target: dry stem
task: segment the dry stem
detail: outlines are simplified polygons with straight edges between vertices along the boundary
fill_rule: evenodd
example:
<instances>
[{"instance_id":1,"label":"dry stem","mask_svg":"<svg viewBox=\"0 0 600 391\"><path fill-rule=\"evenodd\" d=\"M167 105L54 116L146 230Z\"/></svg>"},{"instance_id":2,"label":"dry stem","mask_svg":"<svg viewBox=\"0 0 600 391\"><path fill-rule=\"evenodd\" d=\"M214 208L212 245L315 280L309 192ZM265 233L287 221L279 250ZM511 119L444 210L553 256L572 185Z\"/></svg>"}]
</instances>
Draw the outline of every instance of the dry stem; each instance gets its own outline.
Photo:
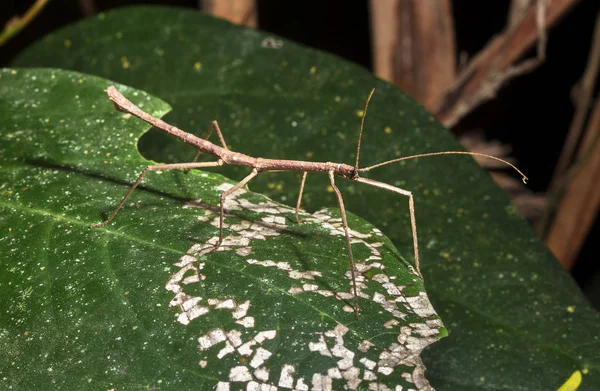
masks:
<instances>
[{"instance_id":1,"label":"dry stem","mask_svg":"<svg viewBox=\"0 0 600 391\"><path fill-rule=\"evenodd\" d=\"M202 0L202 9L208 13L220 18L228 20L233 23L253 27L257 27L257 6L255 0Z\"/></svg>"},{"instance_id":2,"label":"dry stem","mask_svg":"<svg viewBox=\"0 0 600 391\"><path fill-rule=\"evenodd\" d=\"M7 41L17 34L35 18L41 11L50 0L37 0L27 11L22 17L14 16L5 26L4 30L0 34L0 46L4 45Z\"/></svg>"},{"instance_id":3,"label":"dry stem","mask_svg":"<svg viewBox=\"0 0 600 391\"><path fill-rule=\"evenodd\" d=\"M497 36L471 61L467 67L459 76L454 86L447 91L443 101L435 111L437 117L446 127L453 127L460 119L482 103L494 97L497 91L503 83L517 76L531 71L543 61L544 57L546 41L545 30L553 24L580 0L537 0L534 4L530 5L518 24L512 26L509 24L504 33ZM517 65L513 65L537 40L538 44L537 57ZM516 20L514 15L511 20Z\"/></svg>"},{"instance_id":4,"label":"dry stem","mask_svg":"<svg viewBox=\"0 0 600 391\"><path fill-rule=\"evenodd\" d=\"M447 0L424 1L420 0L388 0L382 1L370 0L374 70L377 76L390 81L398 86L429 109L436 107L444 91L448 89L454 81L456 64L455 54L454 31L451 2Z\"/></svg>"},{"instance_id":5,"label":"dry stem","mask_svg":"<svg viewBox=\"0 0 600 391\"><path fill-rule=\"evenodd\" d=\"M568 183L558 209L551 229L546 240L548 246L566 269L571 269L600 209L600 183L597 179L600 175L600 95L596 100L595 105L580 151L578 161L572 168Z\"/></svg>"}]
</instances>

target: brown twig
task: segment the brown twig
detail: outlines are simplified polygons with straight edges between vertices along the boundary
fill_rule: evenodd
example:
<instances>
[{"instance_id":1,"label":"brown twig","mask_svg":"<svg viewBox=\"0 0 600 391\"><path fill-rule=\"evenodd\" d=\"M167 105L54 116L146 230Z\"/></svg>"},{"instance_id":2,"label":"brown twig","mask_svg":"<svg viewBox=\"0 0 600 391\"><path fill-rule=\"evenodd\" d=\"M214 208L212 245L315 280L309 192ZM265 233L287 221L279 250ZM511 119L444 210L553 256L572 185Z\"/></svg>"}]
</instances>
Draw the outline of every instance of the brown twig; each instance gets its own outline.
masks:
<instances>
[{"instance_id":1,"label":"brown twig","mask_svg":"<svg viewBox=\"0 0 600 391\"><path fill-rule=\"evenodd\" d=\"M5 25L4 29L0 34L0 46L4 45L7 41L17 34L35 18L41 11L50 0L37 0L26 12L22 17L15 16Z\"/></svg>"},{"instance_id":2,"label":"brown twig","mask_svg":"<svg viewBox=\"0 0 600 391\"><path fill-rule=\"evenodd\" d=\"M79 0L79 7L84 16L91 16L96 14L97 12L97 7L94 0Z\"/></svg>"},{"instance_id":3,"label":"brown twig","mask_svg":"<svg viewBox=\"0 0 600 391\"><path fill-rule=\"evenodd\" d=\"M580 150L578 161L572 168L569 180L555 217L554 222L546 240L548 246L566 269L571 269L600 208L600 152L600 95L596 100L594 107Z\"/></svg>"},{"instance_id":4,"label":"brown twig","mask_svg":"<svg viewBox=\"0 0 600 391\"><path fill-rule=\"evenodd\" d=\"M451 86L455 78L456 66L454 34L451 0L428 1L416 0L388 0L382 1L370 0L374 70L377 76L394 83L429 109L436 107L443 92Z\"/></svg>"},{"instance_id":5,"label":"brown twig","mask_svg":"<svg viewBox=\"0 0 600 391\"><path fill-rule=\"evenodd\" d=\"M226 19L233 23L244 25L251 27L257 27L257 8L255 0L202 0L202 9L206 12L220 18Z\"/></svg>"},{"instance_id":6,"label":"brown twig","mask_svg":"<svg viewBox=\"0 0 600 391\"><path fill-rule=\"evenodd\" d=\"M593 40L585 70L581 79L574 88L576 92L576 107L575 114L567 135L564 146L554 172L552 182L550 189L555 190L557 185L573 158L574 153L581 136L590 107L594 89L600 68L600 11L596 19Z\"/></svg>"},{"instance_id":7,"label":"brown twig","mask_svg":"<svg viewBox=\"0 0 600 391\"><path fill-rule=\"evenodd\" d=\"M507 25L510 28L517 26L525 15L528 8L534 0L511 0L511 4L510 6Z\"/></svg>"},{"instance_id":8,"label":"brown twig","mask_svg":"<svg viewBox=\"0 0 600 391\"><path fill-rule=\"evenodd\" d=\"M595 105L582 140L581 136L587 119L592 96L600 68L600 12L598 12L595 23L594 34L586 68L582 77L575 88L576 94L576 110L550 186L552 203L547 208L542 219L536 228L541 235L546 237L546 243L566 269L570 269L573 264L597 213L600 205L600 188L596 179L600 176L600 146L598 140L600 136L600 97L597 96ZM580 140L581 142L576 163L568 168ZM556 213L552 221L551 219L556 209ZM550 230L546 236L549 225Z\"/></svg>"},{"instance_id":9,"label":"brown twig","mask_svg":"<svg viewBox=\"0 0 600 391\"><path fill-rule=\"evenodd\" d=\"M475 56L468 66L458 77L456 82L447 92L442 102L435 111L437 117L446 127L452 127L465 115L484 102L494 97L501 85L510 79L534 69L544 58L546 37L545 30L554 24L570 9L580 0L538 0L533 4L529 6L518 24L513 26L509 24L503 33L493 38L483 50ZM514 65L536 40L538 44L538 51L536 59L528 60L519 65Z\"/></svg>"}]
</instances>

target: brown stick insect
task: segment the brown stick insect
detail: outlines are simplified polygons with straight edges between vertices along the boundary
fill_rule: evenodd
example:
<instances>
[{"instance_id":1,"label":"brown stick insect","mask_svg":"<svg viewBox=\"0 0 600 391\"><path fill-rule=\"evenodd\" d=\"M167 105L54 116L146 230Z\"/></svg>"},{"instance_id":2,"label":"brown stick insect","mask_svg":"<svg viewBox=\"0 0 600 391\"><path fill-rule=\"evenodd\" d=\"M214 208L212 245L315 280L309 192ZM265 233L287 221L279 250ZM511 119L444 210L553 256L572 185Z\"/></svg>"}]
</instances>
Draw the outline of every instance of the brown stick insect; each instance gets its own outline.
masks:
<instances>
[{"instance_id":1,"label":"brown stick insect","mask_svg":"<svg viewBox=\"0 0 600 391\"><path fill-rule=\"evenodd\" d=\"M444 155L468 155L486 157L507 164L518 172L526 183L527 177L511 163L494 156L473 152L453 151L426 153L393 159L364 168L359 168L360 147L365 118L369 102L376 89L372 89L365 103L359 132L355 165L351 166L343 163L269 159L253 157L229 150L216 120L212 122L208 136L203 139L184 131L146 113L127 99L112 86L105 90L118 110L136 116L159 129L198 149L198 152L192 162L152 165L144 169L113 212L104 222L90 225L93 227L102 227L111 222L131 194L144 178L148 171L154 171L180 169L186 170L219 166L226 164L250 167L252 172L235 185L220 195L220 216L219 239L215 245L215 250L220 246L223 240L224 204L226 198L249 182L261 172L290 171L303 173L295 212L296 222L300 223L298 215L306 177L308 172L323 172L328 174L331 186L336 196L340 209L349 259L354 300L354 312L357 320L359 308L355 276L355 268L344 202L341 194L335 183L335 176L362 183L408 197L416 272L423 279L420 269L417 234L413 196L411 192L385 183L361 177L360 174L385 165L405 160L429 156ZM213 162L195 162L201 153L210 154L218 159ZM216 145L208 141L213 129L217 133L221 146Z\"/></svg>"}]
</instances>

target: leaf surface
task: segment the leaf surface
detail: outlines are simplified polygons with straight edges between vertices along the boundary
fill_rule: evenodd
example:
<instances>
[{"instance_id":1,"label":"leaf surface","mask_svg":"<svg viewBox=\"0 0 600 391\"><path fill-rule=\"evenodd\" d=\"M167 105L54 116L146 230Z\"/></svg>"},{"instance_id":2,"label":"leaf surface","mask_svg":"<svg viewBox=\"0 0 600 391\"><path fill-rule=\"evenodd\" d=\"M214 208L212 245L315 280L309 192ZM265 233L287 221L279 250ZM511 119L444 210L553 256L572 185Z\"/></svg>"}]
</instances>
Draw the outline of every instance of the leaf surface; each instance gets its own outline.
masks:
<instances>
[{"instance_id":1,"label":"leaf surface","mask_svg":"<svg viewBox=\"0 0 600 391\"><path fill-rule=\"evenodd\" d=\"M218 233L218 196L233 183L214 173L170 171L151 172L112 224L92 230L89 226L107 216L143 168L150 164L136 152L137 139L149 126L135 117L117 112L102 91L112 82L83 74L52 69L7 69L0 71L0 195L0 231L0 314L0 383L4 389L121 389L255 389L263 384L283 389L334 388L405 388L430 389L419 355L421 350L447 333L428 300L420 279L377 228L349 215L357 263L361 312L359 320L354 319L348 259L339 214L325 209L305 217L309 221L296 225L293 209L243 189L227 199L224 244L213 252ZM170 108L165 103L137 90L120 85L116 88L143 109L158 118Z\"/></svg>"}]
</instances>

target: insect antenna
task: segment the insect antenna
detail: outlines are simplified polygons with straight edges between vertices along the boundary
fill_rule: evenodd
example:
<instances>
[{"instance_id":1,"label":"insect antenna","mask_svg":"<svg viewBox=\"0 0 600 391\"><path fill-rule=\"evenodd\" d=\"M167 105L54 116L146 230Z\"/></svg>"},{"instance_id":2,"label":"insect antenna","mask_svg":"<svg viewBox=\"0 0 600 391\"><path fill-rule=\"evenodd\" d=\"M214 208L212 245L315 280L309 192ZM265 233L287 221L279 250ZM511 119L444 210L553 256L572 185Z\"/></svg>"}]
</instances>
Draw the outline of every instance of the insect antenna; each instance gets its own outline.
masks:
<instances>
[{"instance_id":1,"label":"insect antenna","mask_svg":"<svg viewBox=\"0 0 600 391\"><path fill-rule=\"evenodd\" d=\"M403 157L398 158L379 163L365 168L358 169L357 172L365 172L375 168L394 163L406 160L424 157L442 155L465 155L478 156L487 158L495 160L503 163L509 166L519 173L522 177L523 183L527 184L528 177L520 170L516 166L509 162L500 158L494 156L481 153L474 152L460 151L445 151L439 152L426 153Z\"/></svg>"},{"instance_id":2,"label":"insect antenna","mask_svg":"<svg viewBox=\"0 0 600 391\"><path fill-rule=\"evenodd\" d=\"M364 108L362 115L357 146L356 158L355 167L354 167L356 172L358 172L359 161L361 142L363 131L364 123L367 111L368 106L372 96L375 92L375 88L372 88L366 100Z\"/></svg>"}]
</instances>

